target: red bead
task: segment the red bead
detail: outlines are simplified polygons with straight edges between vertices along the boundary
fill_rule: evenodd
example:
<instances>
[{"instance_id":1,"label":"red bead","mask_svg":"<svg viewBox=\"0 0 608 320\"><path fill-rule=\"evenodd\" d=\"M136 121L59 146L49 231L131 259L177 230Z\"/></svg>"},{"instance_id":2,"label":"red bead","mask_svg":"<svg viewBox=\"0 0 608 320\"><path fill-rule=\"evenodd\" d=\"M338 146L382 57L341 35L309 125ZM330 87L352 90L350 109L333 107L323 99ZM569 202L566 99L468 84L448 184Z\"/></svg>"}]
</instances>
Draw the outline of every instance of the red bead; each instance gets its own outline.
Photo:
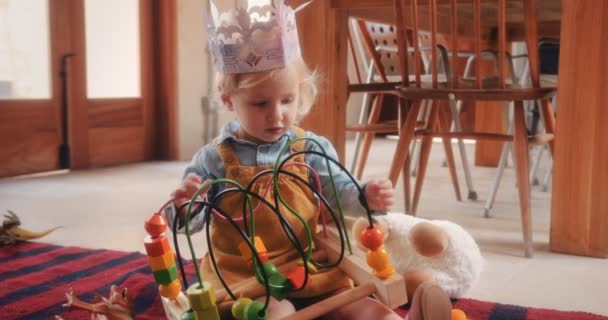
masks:
<instances>
[{"instance_id":1,"label":"red bead","mask_svg":"<svg viewBox=\"0 0 608 320\"><path fill-rule=\"evenodd\" d=\"M297 266L287 274L286 277L290 282L292 286L293 289L299 289L304 285L304 286L308 285L313 281L309 273L309 275L307 281L305 285L304 284L305 272L305 268L302 266Z\"/></svg>"},{"instance_id":2,"label":"red bead","mask_svg":"<svg viewBox=\"0 0 608 320\"><path fill-rule=\"evenodd\" d=\"M154 238L147 236L144 240L145 249L149 257L156 257L161 256L167 252L171 250L171 248L169 244L168 239L164 237Z\"/></svg>"},{"instance_id":3,"label":"red bead","mask_svg":"<svg viewBox=\"0 0 608 320\"><path fill-rule=\"evenodd\" d=\"M383 233L379 228L375 227L368 227L361 233L360 238L361 244L365 247L373 251L382 246L383 242Z\"/></svg>"},{"instance_id":4,"label":"red bead","mask_svg":"<svg viewBox=\"0 0 608 320\"><path fill-rule=\"evenodd\" d=\"M156 214L152 215L149 219L145 221L144 227L148 234L152 236L153 237L157 237L161 235L166 231L167 227L167 221L165 217L160 214L156 213Z\"/></svg>"}]
</instances>

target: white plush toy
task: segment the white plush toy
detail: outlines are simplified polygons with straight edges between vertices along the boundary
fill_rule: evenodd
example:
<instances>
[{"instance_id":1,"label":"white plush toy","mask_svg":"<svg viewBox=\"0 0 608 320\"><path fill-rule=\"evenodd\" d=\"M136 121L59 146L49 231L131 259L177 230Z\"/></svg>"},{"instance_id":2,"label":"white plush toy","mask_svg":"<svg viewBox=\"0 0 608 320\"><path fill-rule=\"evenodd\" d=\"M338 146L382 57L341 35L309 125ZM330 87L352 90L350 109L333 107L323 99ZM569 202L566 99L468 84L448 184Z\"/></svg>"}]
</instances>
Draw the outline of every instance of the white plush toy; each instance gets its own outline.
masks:
<instances>
[{"instance_id":1,"label":"white plush toy","mask_svg":"<svg viewBox=\"0 0 608 320\"><path fill-rule=\"evenodd\" d=\"M457 224L448 221L423 219L401 213L388 213L388 214L376 217L376 224L383 232L385 238L384 245L396 270L404 276L407 288L408 298L412 298L413 293L420 284L427 281L434 281L452 298L462 297L474 284L478 279L483 266L483 259L478 246L470 234ZM352 229L354 239L359 239L359 235L368 225L366 219L361 218L354 222Z\"/></svg>"}]
</instances>

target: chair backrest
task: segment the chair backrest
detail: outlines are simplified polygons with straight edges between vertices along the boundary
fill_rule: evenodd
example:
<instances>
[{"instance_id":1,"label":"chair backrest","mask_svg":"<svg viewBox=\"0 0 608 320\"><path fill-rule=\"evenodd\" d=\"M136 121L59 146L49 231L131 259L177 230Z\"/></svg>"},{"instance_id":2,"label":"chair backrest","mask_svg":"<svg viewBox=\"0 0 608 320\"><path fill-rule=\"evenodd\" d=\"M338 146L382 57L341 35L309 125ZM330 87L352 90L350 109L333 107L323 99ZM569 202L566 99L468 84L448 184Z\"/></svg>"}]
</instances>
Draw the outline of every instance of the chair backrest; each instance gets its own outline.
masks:
<instances>
[{"instance_id":1,"label":"chair backrest","mask_svg":"<svg viewBox=\"0 0 608 320\"><path fill-rule=\"evenodd\" d=\"M390 76L401 76L401 69L398 51L396 29L394 25L380 23L362 20L357 20L356 22L361 41L370 59L373 63L377 73L384 82ZM411 69L414 62L419 64L423 74L428 73L430 60L426 54L430 47L430 33L421 31L418 35L418 39L421 49L420 59L415 62L414 59L408 59ZM444 69L442 64L440 70ZM410 47L409 52L413 52ZM409 38L411 41L411 32Z\"/></svg>"},{"instance_id":2,"label":"chair backrest","mask_svg":"<svg viewBox=\"0 0 608 320\"><path fill-rule=\"evenodd\" d=\"M417 64L411 64L408 60L410 56L407 47L413 47L413 60L420 60L421 52L418 41L408 41L407 30L411 30L413 39L418 39L422 29L430 33L430 72L432 76L432 88L438 88L438 75L441 71L437 69L439 58L437 46L440 30L444 36L449 36L448 46L457 50L459 42L459 30L464 29L470 30L472 21L472 39L476 64L476 87L482 89L482 78L479 64L481 60L482 42L482 22L485 28L489 25L495 26L497 36L499 88L504 88L507 73L505 59L507 53L506 46L506 18L507 0L483 0L483 22L482 18L482 0L394 0L395 21L400 67L402 77L411 73L415 75L415 86L421 87L421 79L420 75L425 73ZM527 48L533 48L529 53L530 73L533 87L539 87L539 64L537 46L538 41L536 17L536 5L534 0L516 0L523 4L524 24ZM452 88L458 86L459 74L453 71L447 85ZM458 57L455 53L451 55L451 65L453 70L458 70ZM496 17L487 16L489 12L496 12ZM403 86L410 86L409 82L405 81ZM511 8L521 8L518 6L509 6ZM410 65L415 69L410 72ZM438 23L443 28L439 30ZM511 4L514 0L508 0Z\"/></svg>"}]
</instances>

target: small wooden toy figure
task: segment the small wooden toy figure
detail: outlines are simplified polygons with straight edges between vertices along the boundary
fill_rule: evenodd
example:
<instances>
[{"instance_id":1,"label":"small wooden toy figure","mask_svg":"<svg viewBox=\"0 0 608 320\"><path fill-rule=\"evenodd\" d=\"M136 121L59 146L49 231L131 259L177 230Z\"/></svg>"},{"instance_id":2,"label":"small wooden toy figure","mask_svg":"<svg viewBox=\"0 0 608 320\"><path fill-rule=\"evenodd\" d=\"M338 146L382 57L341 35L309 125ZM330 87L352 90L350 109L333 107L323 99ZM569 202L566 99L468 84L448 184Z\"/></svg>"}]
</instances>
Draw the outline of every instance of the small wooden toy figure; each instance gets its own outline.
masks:
<instances>
[{"instance_id":1,"label":"small wooden toy figure","mask_svg":"<svg viewBox=\"0 0 608 320\"><path fill-rule=\"evenodd\" d=\"M26 241L41 238L49 234L57 229L62 227L57 227L44 231L40 232L36 232L30 231L21 227L21 223L19 219L16 214L9 210L8 211L9 214L4 215L5 219L0 227L0 246L8 245L12 245L20 241Z\"/></svg>"},{"instance_id":2,"label":"small wooden toy figure","mask_svg":"<svg viewBox=\"0 0 608 320\"><path fill-rule=\"evenodd\" d=\"M70 287L69 291L66 293L67 303L62 305L65 307L72 307L87 310L92 312L91 319L98 320L133 320L133 304L126 288L119 290L116 285L111 285L110 292L108 298L98 296L95 302L91 303L84 302L74 295L73 288ZM63 319L56 315L55 319Z\"/></svg>"}]
</instances>

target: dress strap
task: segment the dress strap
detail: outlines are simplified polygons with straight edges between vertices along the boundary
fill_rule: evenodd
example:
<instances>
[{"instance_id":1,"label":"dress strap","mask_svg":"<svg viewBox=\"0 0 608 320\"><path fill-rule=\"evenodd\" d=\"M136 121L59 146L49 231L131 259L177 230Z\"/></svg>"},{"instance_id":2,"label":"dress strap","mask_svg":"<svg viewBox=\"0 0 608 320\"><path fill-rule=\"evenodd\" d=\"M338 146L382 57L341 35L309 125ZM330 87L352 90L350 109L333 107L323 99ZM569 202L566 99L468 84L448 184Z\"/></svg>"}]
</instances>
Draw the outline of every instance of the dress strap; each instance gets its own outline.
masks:
<instances>
[{"instance_id":1,"label":"dress strap","mask_svg":"<svg viewBox=\"0 0 608 320\"><path fill-rule=\"evenodd\" d=\"M227 140L224 141L216 144L216 148L221 160L224 162L224 167L227 167L225 168L236 166L240 166L239 162L238 157L233 149Z\"/></svg>"},{"instance_id":2,"label":"dress strap","mask_svg":"<svg viewBox=\"0 0 608 320\"><path fill-rule=\"evenodd\" d=\"M290 154L291 154L305 150L306 140L301 140L296 142L290 146ZM304 137L307 135L306 134L305 130L301 128L296 126L292 126L292 129L298 138ZM294 157L292 161L304 162L304 154L300 154L300 155Z\"/></svg>"}]
</instances>

